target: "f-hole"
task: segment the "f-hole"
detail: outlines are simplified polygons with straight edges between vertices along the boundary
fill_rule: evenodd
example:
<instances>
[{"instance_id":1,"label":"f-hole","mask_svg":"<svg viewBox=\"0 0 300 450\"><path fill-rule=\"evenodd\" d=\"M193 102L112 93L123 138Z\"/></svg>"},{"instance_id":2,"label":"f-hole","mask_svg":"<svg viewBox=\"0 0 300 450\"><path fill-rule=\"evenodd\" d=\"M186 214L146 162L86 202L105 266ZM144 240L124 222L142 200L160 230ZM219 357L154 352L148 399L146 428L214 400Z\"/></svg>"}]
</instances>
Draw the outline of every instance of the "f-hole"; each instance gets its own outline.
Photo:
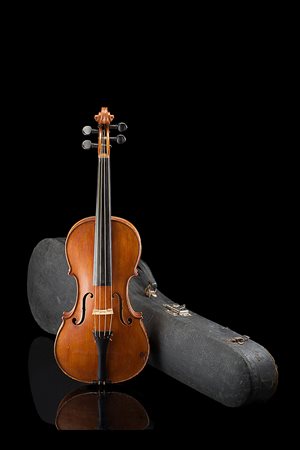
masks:
<instances>
[{"instance_id":1,"label":"f-hole","mask_svg":"<svg viewBox=\"0 0 300 450\"><path fill-rule=\"evenodd\" d=\"M122 298L120 294L118 292L114 292L112 296L114 298L118 300L119 302L119 313L121 322L126 326L131 325L132 321L132 318L130 317L127 318L127 320L124 319L123 312Z\"/></svg>"},{"instance_id":2,"label":"f-hole","mask_svg":"<svg viewBox=\"0 0 300 450\"><path fill-rule=\"evenodd\" d=\"M83 296L82 303L82 313L80 321L78 323L76 318L73 318L72 321L74 325L78 325L82 324L85 318L86 306L86 300L89 295L91 299L92 297L93 299L93 295L90 291Z\"/></svg>"}]
</instances>

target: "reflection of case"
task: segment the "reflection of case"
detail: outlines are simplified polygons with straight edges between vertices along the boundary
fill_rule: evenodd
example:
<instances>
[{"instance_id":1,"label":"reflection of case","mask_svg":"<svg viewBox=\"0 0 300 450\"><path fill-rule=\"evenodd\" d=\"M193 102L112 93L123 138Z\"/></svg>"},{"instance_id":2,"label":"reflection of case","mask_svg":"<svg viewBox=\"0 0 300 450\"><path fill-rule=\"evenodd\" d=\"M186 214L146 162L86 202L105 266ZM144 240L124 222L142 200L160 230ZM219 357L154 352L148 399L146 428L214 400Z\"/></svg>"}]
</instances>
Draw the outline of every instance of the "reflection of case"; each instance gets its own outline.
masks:
<instances>
[{"instance_id":1,"label":"reflection of case","mask_svg":"<svg viewBox=\"0 0 300 450\"><path fill-rule=\"evenodd\" d=\"M235 407L249 402L268 399L274 393L277 383L277 369L273 358L265 348L250 339L187 310L174 303L160 292L155 290L156 284L148 266L141 261L139 265L139 277L132 278L129 288L130 301L135 310L143 312L145 326L150 340L151 353L149 363L180 381L225 405ZM33 252L29 263L28 276L28 297L31 310L36 322L45 330L54 334L60 325L62 312L72 309L76 295L76 284L74 278L67 275L68 269L64 251L64 237L55 239L45 239L38 243Z\"/></svg>"}]
</instances>

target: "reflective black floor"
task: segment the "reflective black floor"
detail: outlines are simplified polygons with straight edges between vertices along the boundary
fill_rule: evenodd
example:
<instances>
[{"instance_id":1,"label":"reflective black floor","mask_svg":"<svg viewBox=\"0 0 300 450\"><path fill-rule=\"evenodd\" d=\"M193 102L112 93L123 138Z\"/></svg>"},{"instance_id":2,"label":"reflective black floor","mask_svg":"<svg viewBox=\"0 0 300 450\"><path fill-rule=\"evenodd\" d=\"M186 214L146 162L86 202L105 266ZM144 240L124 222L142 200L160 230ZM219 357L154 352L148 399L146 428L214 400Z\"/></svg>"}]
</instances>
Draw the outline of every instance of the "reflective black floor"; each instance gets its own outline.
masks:
<instances>
[{"instance_id":1,"label":"reflective black floor","mask_svg":"<svg viewBox=\"0 0 300 450\"><path fill-rule=\"evenodd\" d=\"M57 366L53 356L53 340L47 337L38 337L31 343L29 354L29 378L33 401L39 417L45 422L54 426L59 430L143 430L151 428L151 423L147 412L143 406L137 399L125 392L116 392L109 389L101 390L96 386L83 385L65 376Z\"/></svg>"},{"instance_id":2,"label":"reflective black floor","mask_svg":"<svg viewBox=\"0 0 300 450\"><path fill-rule=\"evenodd\" d=\"M28 360L28 393L26 409L28 416L23 418L29 429L58 431L59 430L104 430L115 431L134 430L150 432L155 431L163 431L169 433L195 433L210 436L214 439L219 439L222 435L226 440L235 428L245 433L250 423L259 434L267 432L269 426L274 428L278 419L280 391L267 403L248 406L236 409L226 407L210 399L148 365L141 374L128 382L110 386L103 392L94 387L81 384L65 376L58 367L53 356L53 337L45 334L33 339L29 347Z\"/></svg>"}]
</instances>

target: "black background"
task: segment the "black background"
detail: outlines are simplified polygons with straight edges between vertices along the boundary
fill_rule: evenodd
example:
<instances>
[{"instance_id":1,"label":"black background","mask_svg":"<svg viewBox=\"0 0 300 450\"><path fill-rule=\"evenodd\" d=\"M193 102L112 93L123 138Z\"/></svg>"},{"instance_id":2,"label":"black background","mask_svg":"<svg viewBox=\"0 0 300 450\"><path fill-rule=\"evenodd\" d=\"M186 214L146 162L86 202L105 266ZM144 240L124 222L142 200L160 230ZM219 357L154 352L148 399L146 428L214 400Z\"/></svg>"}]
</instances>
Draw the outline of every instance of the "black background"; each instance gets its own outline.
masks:
<instances>
[{"instance_id":1,"label":"black background","mask_svg":"<svg viewBox=\"0 0 300 450\"><path fill-rule=\"evenodd\" d=\"M282 231L287 211L283 191L285 171L280 155L282 149L285 93L282 69L286 59L279 44L280 35L271 35L260 23L243 31L244 22L234 28L224 26L219 33L193 25L184 39L178 26L157 41L140 25L131 40L125 25L114 39L103 32L91 33L87 25L82 30L80 22L65 21L56 16L55 27L44 28L45 22L41 21L19 46L24 50L21 76L13 83L18 127L21 136L20 155L15 161L20 187L16 200L25 206L26 214L14 225L23 228L16 241L22 265L19 305L26 332L23 361L26 373L29 344L41 333L31 316L26 297L26 269L33 247L43 238L65 236L75 221L95 213L97 152L81 150L81 126L93 124L93 116L106 104L116 120L128 123L127 144L113 147L111 157L112 181L112 213L131 221L140 232L143 247L142 256L152 269L160 290L173 300L187 305L192 310L253 339L268 348L279 366L280 379L278 393L266 404L232 411L171 380L150 370L143 376L146 401L159 431L183 428L187 432L215 434L217 429L226 441L230 427L245 429L247 423L258 433L278 432L280 420L288 394L286 340L282 339L282 324L287 320ZM56 431L40 420L33 406L29 386L25 381L22 390L24 394L22 423L30 429ZM42 52L36 44L40 37L42 41ZM136 43L142 35L142 49Z\"/></svg>"}]
</instances>

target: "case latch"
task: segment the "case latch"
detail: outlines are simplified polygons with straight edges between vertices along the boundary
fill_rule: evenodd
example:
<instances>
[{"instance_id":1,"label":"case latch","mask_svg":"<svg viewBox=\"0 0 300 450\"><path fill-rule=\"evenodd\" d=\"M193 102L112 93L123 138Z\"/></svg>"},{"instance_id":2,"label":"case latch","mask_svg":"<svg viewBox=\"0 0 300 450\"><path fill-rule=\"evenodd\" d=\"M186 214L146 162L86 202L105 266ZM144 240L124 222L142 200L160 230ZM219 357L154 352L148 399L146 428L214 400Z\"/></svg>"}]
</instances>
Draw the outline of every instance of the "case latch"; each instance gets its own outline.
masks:
<instances>
[{"instance_id":1,"label":"case latch","mask_svg":"<svg viewBox=\"0 0 300 450\"><path fill-rule=\"evenodd\" d=\"M186 304L180 305L176 303L172 303L174 304L163 304L163 306L169 314L173 315L174 316L181 316L185 317L190 316L192 315L186 307Z\"/></svg>"},{"instance_id":2,"label":"case latch","mask_svg":"<svg viewBox=\"0 0 300 450\"><path fill-rule=\"evenodd\" d=\"M144 291L146 296L150 298L152 297L156 298L157 296L156 291L157 293L157 283L155 282L151 283L150 281L149 283L145 289Z\"/></svg>"},{"instance_id":3,"label":"case latch","mask_svg":"<svg viewBox=\"0 0 300 450\"><path fill-rule=\"evenodd\" d=\"M237 344L242 345L251 338L248 337L250 336L242 335L244 336L239 336L232 338L228 339L229 342Z\"/></svg>"}]
</instances>

